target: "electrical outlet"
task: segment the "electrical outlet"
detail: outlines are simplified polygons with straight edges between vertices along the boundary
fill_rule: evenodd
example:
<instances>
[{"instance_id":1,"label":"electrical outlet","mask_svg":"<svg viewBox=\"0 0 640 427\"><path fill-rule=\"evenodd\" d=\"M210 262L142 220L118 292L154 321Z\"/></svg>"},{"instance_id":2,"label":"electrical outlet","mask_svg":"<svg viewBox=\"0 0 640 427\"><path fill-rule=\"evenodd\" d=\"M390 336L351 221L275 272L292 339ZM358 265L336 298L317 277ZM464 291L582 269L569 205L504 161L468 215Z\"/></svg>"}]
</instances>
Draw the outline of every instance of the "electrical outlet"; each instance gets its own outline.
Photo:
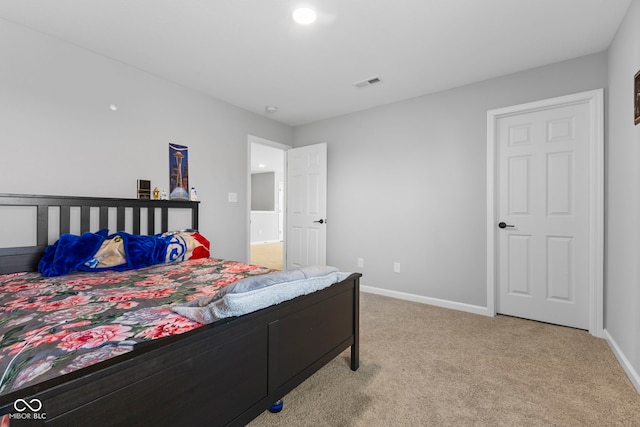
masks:
<instances>
[{"instance_id":1,"label":"electrical outlet","mask_svg":"<svg viewBox=\"0 0 640 427\"><path fill-rule=\"evenodd\" d=\"M393 271L396 273L400 273L400 263L398 262L394 262L393 267Z\"/></svg>"},{"instance_id":2,"label":"electrical outlet","mask_svg":"<svg viewBox=\"0 0 640 427\"><path fill-rule=\"evenodd\" d=\"M238 196L237 193L233 192L229 192L228 195L228 202L231 203L235 203L238 201L237 196Z\"/></svg>"},{"instance_id":3,"label":"electrical outlet","mask_svg":"<svg viewBox=\"0 0 640 427\"><path fill-rule=\"evenodd\" d=\"M357 258L357 265L359 268L363 268L364 266L364 259L362 257L358 257L360 258Z\"/></svg>"}]
</instances>

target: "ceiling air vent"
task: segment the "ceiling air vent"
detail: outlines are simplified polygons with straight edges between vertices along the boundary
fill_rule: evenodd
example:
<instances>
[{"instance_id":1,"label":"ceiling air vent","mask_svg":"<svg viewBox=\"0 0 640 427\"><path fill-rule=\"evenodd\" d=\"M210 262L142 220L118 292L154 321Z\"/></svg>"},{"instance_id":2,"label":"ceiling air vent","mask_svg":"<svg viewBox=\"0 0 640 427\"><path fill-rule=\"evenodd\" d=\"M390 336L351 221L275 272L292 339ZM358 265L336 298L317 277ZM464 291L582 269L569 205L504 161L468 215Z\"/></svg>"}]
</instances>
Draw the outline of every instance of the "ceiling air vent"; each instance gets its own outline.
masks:
<instances>
[{"instance_id":1,"label":"ceiling air vent","mask_svg":"<svg viewBox=\"0 0 640 427\"><path fill-rule=\"evenodd\" d=\"M378 77L374 77L365 80L354 83L354 86L358 88L364 88L373 85L381 83L383 81Z\"/></svg>"}]
</instances>

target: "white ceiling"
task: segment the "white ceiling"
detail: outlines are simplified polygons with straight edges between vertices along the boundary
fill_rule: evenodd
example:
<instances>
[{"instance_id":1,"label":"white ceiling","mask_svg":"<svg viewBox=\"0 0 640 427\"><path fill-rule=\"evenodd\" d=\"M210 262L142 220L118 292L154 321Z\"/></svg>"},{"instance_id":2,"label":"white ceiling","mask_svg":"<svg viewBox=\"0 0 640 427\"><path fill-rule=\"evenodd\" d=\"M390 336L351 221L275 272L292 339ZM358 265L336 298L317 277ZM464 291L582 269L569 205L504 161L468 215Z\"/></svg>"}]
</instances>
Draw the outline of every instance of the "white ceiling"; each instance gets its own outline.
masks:
<instances>
[{"instance_id":1,"label":"white ceiling","mask_svg":"<svg viewBox=\"0 0 640 427\"><path fill-rule=\"evenodd\" d=\"M257 113L293 126L315 121L601 51L607 49L631 0L181 0L0 0L0 17L45 33ZM299 26L290 19L291 11L300 4L315 8L320 16L312 26ZM353 83L376 76L382 79L382 84L362 89L354 88ZM263 109L268 105L278 106L278 112L266 114Z\"/></svg>"}]
</instances>

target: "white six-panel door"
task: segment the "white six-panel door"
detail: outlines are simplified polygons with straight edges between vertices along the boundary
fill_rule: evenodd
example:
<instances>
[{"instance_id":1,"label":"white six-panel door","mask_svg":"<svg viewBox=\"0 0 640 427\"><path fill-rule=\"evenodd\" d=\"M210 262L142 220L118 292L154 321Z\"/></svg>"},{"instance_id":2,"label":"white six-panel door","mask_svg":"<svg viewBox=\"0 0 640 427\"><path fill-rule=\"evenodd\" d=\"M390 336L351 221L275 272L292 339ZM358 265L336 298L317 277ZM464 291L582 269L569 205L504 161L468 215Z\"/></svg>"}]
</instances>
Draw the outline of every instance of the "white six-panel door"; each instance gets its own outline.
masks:
<instances>
[{"instance_id":1,"label":"white six-panel door","mask_svg":"<svg viewBox=\"0 0 640 427\"><path fill-rule=\"evenodd\" d=\"M327 143L322 143L288 150L287 165L287 234L286 238L287 262L287 269L291 269L311 265L326 265L326 236L327 158Z\"/></svg>"},{"instance_id":2,"label":"white six-panel door","mask_svg":"<svg viewBox=\"0 0 640 427\"><path fill-rule=\"evenodd\" d=\"M499 221L505 223L498 233L500 290L498 312L547 322L588 329L588 243L589 233L588 222L589 172L588 153L589 147L588 104L577 104L498 119L499 183Z\"/></svg>"},{"instance_id":3,"label":"white six-panel door","mask_svg":"<svg viewBox=\"0 0 640 427\"><path fill-rule=\"evenodd\" d=\"M488 280L495 280L495 311L499 313L591 330L596 335L601 328L602 289L602 164L601 114L601 91L582 94L489 112L489 131L495 151L495 206L489 206L489 247L494 242L495 260L490 252Z\"/></svg>"}]
</instances>

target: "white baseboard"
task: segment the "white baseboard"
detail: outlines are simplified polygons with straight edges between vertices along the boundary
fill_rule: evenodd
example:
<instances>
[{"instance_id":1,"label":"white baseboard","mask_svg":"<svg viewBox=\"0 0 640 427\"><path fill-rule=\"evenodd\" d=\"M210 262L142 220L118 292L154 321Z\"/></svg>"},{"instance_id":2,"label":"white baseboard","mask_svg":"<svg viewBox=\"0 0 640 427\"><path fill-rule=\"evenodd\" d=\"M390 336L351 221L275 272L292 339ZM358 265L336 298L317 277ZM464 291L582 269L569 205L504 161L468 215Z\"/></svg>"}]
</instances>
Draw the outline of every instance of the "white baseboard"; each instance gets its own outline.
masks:
<instances>
[{"instance_id":1,"label":"white baseboard","mask_svg":"<svg viewBox=\"0 0 640 427\"><path fill-rule=\"evenodd\" d=\"M638 393L640 394L640 375L634 368L630 362L621 350L613 338L605 328L604 333L604 338L607 342L612 351Z\"/></svg>"},{"instance_id":2,"label":"white baseboard","mask_svg":"<svg viewBox=\"0 0 640 427\"><path fill-rule=\"evenodd\" d=\"M384 296L416 302L451 309L477 314L488 316L493 316L486 307L457 302L435 298L428 297L396 291L361 285L360 290L364 292L376 294Z\"/></svg>"}]
</instances>

